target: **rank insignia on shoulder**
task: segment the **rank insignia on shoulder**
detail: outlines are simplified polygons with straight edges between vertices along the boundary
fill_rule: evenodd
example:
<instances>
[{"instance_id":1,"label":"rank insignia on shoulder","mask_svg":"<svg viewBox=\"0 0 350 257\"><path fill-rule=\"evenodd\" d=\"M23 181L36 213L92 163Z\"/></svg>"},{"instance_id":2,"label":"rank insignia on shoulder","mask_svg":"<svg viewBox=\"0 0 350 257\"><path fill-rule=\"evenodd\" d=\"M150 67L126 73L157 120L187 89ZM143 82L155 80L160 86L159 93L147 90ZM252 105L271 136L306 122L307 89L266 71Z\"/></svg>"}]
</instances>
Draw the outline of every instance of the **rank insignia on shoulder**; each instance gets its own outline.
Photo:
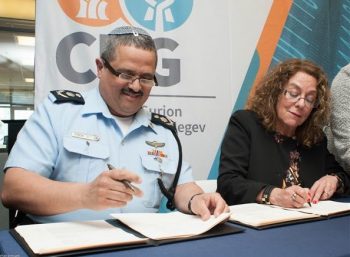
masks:
<instances>
[{"instance_id":1,"label":"rank insignia on shoulder","mask_svg":"<svg viewBox=\"0 0 350 257\"><path fill-rule=\"evenodd\" d=\"M176 126L175 122L174 122L170 119L163 115L158 114L156 113L152 113L151 123L152 121L152 123L160 125L165 127L175 132L177 132L176 130Z\"/></svg>"},{"instance_id":2,"label":"rank insignia on shoulder","mask_svg":"<svg viewBox=\"0 0 350 257\"><path fill-rule=\"evenodd\" d=\"M52 90L54 91L50 91L54 96L56 98L54 102L60 104L58 103L62 103L71 102L77 104L85 104L85 103L84 99L80 93L68 90Z\"/></svg>"}]
</instances>

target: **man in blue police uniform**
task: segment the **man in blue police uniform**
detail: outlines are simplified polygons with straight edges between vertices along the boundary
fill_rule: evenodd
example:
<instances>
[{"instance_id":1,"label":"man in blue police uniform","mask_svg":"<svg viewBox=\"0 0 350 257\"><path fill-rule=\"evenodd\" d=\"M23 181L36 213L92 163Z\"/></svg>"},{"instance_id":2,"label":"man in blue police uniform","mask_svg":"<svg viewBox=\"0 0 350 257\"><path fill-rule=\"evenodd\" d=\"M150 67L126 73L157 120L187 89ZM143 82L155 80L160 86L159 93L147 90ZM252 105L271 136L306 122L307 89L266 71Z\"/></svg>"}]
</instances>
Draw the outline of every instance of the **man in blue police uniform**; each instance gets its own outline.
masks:
<instances>
[{"instance_id":1,"label":"man in blue police uniform","mask_svg":"<svg viewBox=\"0 0 350 257\"><path fill-rule=\"evenodd\" d=\"M129 26L118 28L101 39L101 43L104 47L100 58L96 59L99 86L81 95L75 92L63 90L52 91L47 99L37 108L20 133L5 166L5 173L2 200L5 206L18 209L26 213L35 222L52 222L72 220L105 219L111 218L110 213L123 212L158 212L163 192L169 199L170 205L185 213L190 213L198 215L205 220L212 214L217 215L228 210L226 203L218 193L205 193L193 181L191 168L187 163L182 162L181 149L173 129L173 124L164 117L153 115L142 108L156 82L155 73L157 62L157 52L152 38L142 29Z\"/></svg>"}]
</instances>

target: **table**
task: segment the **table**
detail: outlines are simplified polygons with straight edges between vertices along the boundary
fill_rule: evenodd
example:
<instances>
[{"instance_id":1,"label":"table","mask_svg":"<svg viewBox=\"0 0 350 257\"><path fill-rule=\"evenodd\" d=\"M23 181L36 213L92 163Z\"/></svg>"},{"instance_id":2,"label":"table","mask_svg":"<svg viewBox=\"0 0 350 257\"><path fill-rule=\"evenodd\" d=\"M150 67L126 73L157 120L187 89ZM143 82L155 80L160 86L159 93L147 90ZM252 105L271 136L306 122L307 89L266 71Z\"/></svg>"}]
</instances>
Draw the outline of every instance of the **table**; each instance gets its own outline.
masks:
<instances>
[{"instance_id":1,"label":"table","mask_svg":"<svg viewBox=\"0 0 350 257\"><path fill-rule=\"evenodd\" d=\"M135 257L142 256L162 257L199 256L203 257L220 256L236 256L240 257L261 256L274 256L293 257L297 256L314 257L343 257L350 256L350 216L343 216L325 220L315 221L260 230L234 225L246 229L241 233L197 240L186 241L163 245L116 251L112 252L113 256ZM8 230L2 230L0 233L0 256L28 256L25 252L10 234ZM110 256L111 252L106 253L92 254L88 256Z\"/></svg>"},{"instance_id":2,"label":"table","mask_svg":"<svg viewBox=\"0 0 350 257\"><path fill-rule=\"evenodd\" d=\"M350 257L350 215L345 216L335 217L327 219L314 221L259 230L234 224L233 226L239 227L245 230L240 233L195 240L185 241L157 246L153 246L124 250L87 255L103 257L111 256L136 257L140 256L165 257L217 257L226 256L249 257L256 256L263 257L267 256L300 257ZM23 257L28 255L25 252L12 236L8 230L0 230L0 257ZM336 200L350 203L350 196Z\"/></svg>"}]
</instances>

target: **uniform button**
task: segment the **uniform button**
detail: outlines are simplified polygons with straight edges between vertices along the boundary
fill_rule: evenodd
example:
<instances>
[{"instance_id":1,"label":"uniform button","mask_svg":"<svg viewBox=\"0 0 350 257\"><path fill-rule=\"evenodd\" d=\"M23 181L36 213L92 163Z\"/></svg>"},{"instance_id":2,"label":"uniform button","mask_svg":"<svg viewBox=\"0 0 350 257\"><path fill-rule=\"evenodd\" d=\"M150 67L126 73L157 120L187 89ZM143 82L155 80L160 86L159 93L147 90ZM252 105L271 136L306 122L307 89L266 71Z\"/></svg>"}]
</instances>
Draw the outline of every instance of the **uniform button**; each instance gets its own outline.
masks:
<instances>
[{"instance_id":1,"label":"uniform button","mask_svg":"<svg viewBox=\"0 0 350 257\"><path fill-rule=\"evenodd\" d=\"M151 208L152 206L152 202L148 201L143 201L144 206L147 208Z\"/></svg>"}]
</instances>

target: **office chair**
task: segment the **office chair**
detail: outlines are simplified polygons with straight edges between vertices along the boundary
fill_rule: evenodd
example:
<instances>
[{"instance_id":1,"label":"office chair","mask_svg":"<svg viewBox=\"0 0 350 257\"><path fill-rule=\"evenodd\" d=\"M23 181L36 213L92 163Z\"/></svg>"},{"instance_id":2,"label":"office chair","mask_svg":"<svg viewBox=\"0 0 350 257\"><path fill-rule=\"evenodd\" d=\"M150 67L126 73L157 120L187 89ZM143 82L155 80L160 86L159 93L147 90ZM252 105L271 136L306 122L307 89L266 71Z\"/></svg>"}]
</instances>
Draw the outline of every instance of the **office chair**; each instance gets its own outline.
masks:
<instances>
[{"instance_id":1,"label":"office chair","mask_svg":"<svg viewBox=\"0 0 350 257\"><path fill-rule=\"evenodd\" d=\"M7 150L8 154L9 154L16 140L17 136L17 135L23 126L26 120L3 120L3 122L8 124L8 129L7 146ZM15 209L9 208L9 228L11 229L15 227L24 220L26 216L25 213Z\"/></svg>"}]
</instances>

